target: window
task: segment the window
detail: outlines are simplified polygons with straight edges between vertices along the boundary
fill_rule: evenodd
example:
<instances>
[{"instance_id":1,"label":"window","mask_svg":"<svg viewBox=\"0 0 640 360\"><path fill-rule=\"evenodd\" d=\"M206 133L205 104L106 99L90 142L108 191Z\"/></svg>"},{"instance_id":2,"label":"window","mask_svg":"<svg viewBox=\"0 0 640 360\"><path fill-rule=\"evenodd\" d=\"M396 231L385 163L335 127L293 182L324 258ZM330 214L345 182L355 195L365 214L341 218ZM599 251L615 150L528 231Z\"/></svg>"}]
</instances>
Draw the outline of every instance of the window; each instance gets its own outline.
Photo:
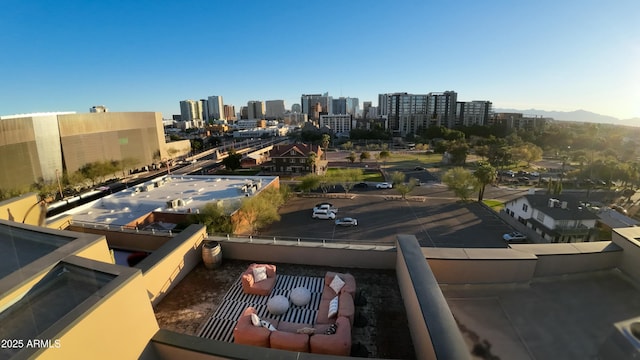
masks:
<instances>
[{"instance_id":1,"label":"window","mask_svg":"<svg viewBox=\"0 0 640 360\"><path fill-rule=\"evenodd\" d=\"M528 206L527 204L523 204L522 209L525 213L526 212L528 211Z\"/></svg>"},{"instance_id":2,"label":"window","mask_svg":"<svg viewBox=\"0 0 640 360\"><path fill-rule=\"evenodd\" d=\"M545 217L544 213L543 213L539 211L537 213L536 219L541 222L544 222Z\"/></svg>"}]
</instances>

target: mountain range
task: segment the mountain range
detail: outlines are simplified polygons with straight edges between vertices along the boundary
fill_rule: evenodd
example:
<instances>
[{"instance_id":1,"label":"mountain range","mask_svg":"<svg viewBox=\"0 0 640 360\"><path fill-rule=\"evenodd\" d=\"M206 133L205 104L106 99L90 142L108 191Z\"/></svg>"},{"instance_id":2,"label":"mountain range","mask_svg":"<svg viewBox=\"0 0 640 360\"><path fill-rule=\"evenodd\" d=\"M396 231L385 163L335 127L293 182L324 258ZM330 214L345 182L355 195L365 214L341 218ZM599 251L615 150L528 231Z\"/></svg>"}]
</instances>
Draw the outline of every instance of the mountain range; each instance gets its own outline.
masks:
<instances>
[{"instance_id":1,"label":"mountain range","mask_svg":"<svg viewBox=\"0 0 640 360\"><path fill-rule=\"evenodd\" d=\"M509 112L522 113L526 115L534 115L552 118L556 120L583 122L632 126L640 127L640 118L637 117L629 119L621 119L614 117L595 113L583 110L578 110L566 112L567 111L549 111L533 109L523 110L495 108L494 112Z\"/></svg>"}]
</instances>

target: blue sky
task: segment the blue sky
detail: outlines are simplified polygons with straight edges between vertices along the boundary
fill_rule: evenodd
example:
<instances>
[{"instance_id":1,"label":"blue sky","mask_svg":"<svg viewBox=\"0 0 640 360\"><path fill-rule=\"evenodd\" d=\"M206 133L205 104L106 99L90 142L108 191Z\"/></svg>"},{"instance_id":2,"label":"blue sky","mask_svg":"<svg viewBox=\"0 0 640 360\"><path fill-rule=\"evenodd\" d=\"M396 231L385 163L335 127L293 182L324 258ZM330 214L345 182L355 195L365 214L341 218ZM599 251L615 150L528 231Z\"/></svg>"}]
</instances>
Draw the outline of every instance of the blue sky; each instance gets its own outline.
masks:
<instances>
[{"instance_id":1,"label":"blue sky","mask_svg":"<svg viewBox=\"0 0 640 360\"><path fill-rule=\"evenodd\" d=\"M349 96L376 103L378 93L395 92L423 93L456 90L460 101L489 100L498 108L536 109L567 111L582 109L625 119L640 116L640 0L622 0L611 2L590 0L536 1L364 1L209 1L115 0L87 1L1 0L0 5L0 115L48 111L88 111L90 106L104 104L112 111L161 111L166 118L179 112L179 101L220 95L237 110L249 100L285 99L287 107L299 102L301 93L328 93L334 97Z\"/></svg>"}]
</instances>

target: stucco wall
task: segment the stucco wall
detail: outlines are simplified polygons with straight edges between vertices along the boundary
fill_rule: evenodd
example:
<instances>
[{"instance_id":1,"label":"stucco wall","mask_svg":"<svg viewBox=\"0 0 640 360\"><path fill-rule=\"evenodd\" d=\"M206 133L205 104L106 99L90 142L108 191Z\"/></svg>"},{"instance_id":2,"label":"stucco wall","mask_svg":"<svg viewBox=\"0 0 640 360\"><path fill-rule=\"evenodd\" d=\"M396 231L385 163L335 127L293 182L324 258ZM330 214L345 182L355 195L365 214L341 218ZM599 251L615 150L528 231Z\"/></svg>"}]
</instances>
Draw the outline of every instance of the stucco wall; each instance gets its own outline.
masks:
<instances>
[{"instance_id":1,"label":"stucco wall","mask_svg":"<svg viewBox=\"0 0 640 360\"><path fill-rule=\"evenodd\" d=\"M619 268L628 275L632 277L636 282L640 284L640 241L636 240L640 238L640 227L630 227L628 228L622 228L614 229L612 236L612 242L619 246L623 251L620 259Z\"/></svg>"}]
</instances>

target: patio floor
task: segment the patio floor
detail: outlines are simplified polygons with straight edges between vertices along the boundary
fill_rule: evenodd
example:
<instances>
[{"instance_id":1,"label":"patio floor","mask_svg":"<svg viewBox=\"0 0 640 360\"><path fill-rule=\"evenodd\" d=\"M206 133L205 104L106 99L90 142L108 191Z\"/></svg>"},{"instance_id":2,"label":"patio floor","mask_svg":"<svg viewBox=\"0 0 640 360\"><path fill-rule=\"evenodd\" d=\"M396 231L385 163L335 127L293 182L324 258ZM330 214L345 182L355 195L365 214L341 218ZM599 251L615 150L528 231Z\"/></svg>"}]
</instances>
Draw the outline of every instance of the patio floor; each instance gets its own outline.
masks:
<instances>
[{"instance_id":1,"label":"patio floor","mask_svg":"<svg viewBox=\"0 0 640 360\"><path fill-rule=\"evenodd\" d=\"M356 313L366 320L366 325L352 328L352 343L363 345L359 348L367 350L354 356L377 358L410 359L415 358L405 312L394 270L349 269L276 263L278 275L314 277L323 277L327 271L348 272L355 276L358 291L363 290L367 303L356 308ZM251 261L225 260L221 267L210 271L200 264L185 277L155 308L156 317L161 328L194 336L201 333L207 322L222 303L224 297L237 281L241 273L248 267Z\"/></svg>"}]
</instances>

